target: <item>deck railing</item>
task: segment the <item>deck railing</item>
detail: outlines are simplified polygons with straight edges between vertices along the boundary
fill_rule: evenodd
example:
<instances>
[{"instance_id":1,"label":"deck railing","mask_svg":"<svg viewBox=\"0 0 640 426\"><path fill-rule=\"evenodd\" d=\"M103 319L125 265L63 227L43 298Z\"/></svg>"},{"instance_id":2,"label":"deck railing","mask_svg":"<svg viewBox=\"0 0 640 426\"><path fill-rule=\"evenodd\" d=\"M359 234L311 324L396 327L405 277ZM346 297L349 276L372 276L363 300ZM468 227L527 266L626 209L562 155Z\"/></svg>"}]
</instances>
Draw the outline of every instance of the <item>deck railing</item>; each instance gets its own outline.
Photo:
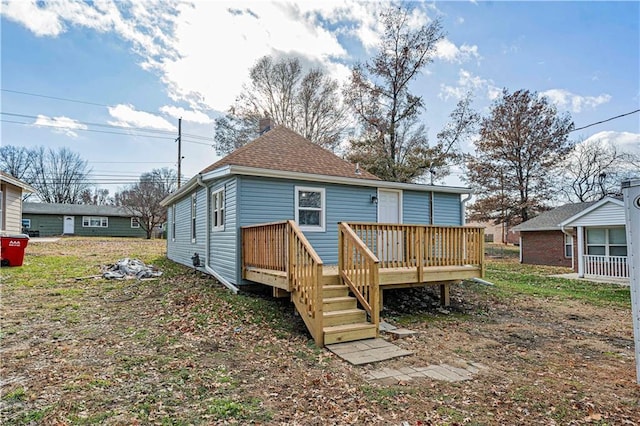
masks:
<instances>
[{"instance_id":1,"label":"deck railing","mask_svg":"<svg viewBox=\"0 0 640 426\"><path fill-rule=\"evenodd\" d=\"M379 322L379 297L379 273L380 261L347 223L339 223L338 228L339 244L338 269L341 277L369 315L371 324L378 326Z\"/></svg>"},{"instance_id":2,"label":"deck railing","mask_svg":"<svg viewBox=\"0 0 640 426\"><path fill-rule=\"evenodd\" d=\"M286 272L292 299L315 341L319 346L323 346L322 281L322 272L323 262L293 220L242 227L242 244L243 268L259 268Z\"/></svg>"},{"instance_id":3,"label":"deck railing","mask_svg":"<svg viewBox=\"0 0 640 426\"><path fill-rule=\"evenodd\" d=\"M442 266L459 266L472 265L480 268L484 277L484 229L480 227L455 226L415 225L364 223L349 223L350 227L355 233L379 259L381 268L388 268L413 267L417 268L418 278L421 282L425 267Z\"/></svg>"},{"instance_id":4,"label":"deck railing","mask_svg":"<svg viewBox=\"0 0 640 426\"><path fill-rule=\"evenodd\" d=\"M628 261L626 256L616 256L594 255L584 255L585 276L586 275L620 278L629 278L630 274Z\"/></svg>"}]
</instances>

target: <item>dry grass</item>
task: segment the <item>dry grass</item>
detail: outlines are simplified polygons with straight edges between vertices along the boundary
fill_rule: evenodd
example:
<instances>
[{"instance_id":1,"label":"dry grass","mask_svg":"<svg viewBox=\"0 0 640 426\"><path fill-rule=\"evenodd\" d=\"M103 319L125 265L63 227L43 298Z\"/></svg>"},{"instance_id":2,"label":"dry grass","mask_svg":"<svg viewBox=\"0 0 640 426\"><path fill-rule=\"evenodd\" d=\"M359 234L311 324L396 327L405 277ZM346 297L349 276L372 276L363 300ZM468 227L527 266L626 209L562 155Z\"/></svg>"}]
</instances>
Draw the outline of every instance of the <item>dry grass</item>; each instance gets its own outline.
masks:
<instances>
[{"instance_id":1,"label":"dry grass","mask_svg":"<svg viewBox=\"0 0 640 426\"><path fill-rule=\"evenodd\" d=\"M419 335L396 343L416 353L412 356L363 367L349 366L326 350L316 349L290 303L260 294L233 295L210 279L164 259L164 241L117 239L63 239L56 243L30 243L23 268L2 269L1 367L2 395L0 406L2 424L301 424L460 424L637 424L640 417L640 388L635 383L633 340L628 290L600 285L584 288L568 281L545 278L548 269L523 267L507 256L492 261L488 278L496 287L463 284L452 291L452 313L445 315L429 308L429 303L416 304L409 312L396 309L385 318L418 331ZM476 361L489 366L469 382L448 383L422 379L404 383L366 382L362 373L374 368L461 362ZM125 257L136 257L160 267L165 273L161 279L140 284L76 278L98 274L100 266ZM433 295L428 289L412 295L427 302ZM394 296L384 297L392 305Z\"/></svg>"}]
</instances>

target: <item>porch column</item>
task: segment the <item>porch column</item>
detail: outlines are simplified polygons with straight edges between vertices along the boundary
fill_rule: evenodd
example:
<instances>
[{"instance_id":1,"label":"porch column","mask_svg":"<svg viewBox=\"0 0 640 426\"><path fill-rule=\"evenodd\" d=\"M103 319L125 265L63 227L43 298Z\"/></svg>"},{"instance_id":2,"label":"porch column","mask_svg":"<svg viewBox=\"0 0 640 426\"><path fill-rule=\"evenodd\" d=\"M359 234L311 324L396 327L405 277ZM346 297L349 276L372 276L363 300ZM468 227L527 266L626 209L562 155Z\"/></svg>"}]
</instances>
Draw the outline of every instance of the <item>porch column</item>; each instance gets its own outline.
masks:
<instances>
[{"instance_id":1,"label":"porch column","mask_svg":"<svg viewBox=\"0 0 640 426\"><path fill-rule=\"evenodd\" d=\"M584 278L584 252L585 254L584 247L584 230L583 226L578 226L576 231L577 237L577 245L578 267L578 278Z\"/></svg>"}]
</instances>

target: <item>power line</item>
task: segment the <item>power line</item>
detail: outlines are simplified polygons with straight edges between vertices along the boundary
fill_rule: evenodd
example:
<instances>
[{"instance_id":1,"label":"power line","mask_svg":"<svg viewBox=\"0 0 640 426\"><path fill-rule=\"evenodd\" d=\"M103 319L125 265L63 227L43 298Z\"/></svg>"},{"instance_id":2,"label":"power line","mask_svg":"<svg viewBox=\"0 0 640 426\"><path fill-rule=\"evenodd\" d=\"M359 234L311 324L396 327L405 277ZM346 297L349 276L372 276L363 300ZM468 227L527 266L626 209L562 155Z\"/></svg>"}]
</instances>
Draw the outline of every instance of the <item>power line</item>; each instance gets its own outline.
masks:
<instances>
[{"instance_id":1,"label":"power line","mask_svg":"<svg viewBox=\"0 0 640 426\"><path fill-rule=\"evenodd\" d=\"M105 107L109 107L109 105L102 104L93 102L59 97L45 95L27 92L20 91L7 89L0 89L1 91L18 94L31 96L44 98L57 100L77 103Z\"/></svg>"},{"instance_id":2,"label":"power line","mask_svg":"<svg viewBox=\"0 0 640 426\"><path fill-rule=\"evenodd\" d=\"M640 109L638 109L633 111L626 113L613 117L601 121L595 122L572 130L569 132L574 132L580 130L586 129L586 128L590 127L610 121L626 116L636 113L640 112Z\"/></svg>"},{"instance_id":3,"label":"power line","mask_svg":"<svg viewBox=\"0 0 640 426\"><path fill-rule=\"evenodd\" d=\"M175 141L175 138L166 136L159 136L130 133L109 131L105 130L87 129L71 127L64 127L47 124L38 124L35 126L47 127L59 129L63 130L66 129L72 131L83 131L99 133L122 135L166 140L171 141ZM34 126L34 123L23 122L19 121L0 119L0 122L23 125L28 126ZM212 144L183 138L183 141L188 143L212 147Z\"/></svg>"}]
</instances>

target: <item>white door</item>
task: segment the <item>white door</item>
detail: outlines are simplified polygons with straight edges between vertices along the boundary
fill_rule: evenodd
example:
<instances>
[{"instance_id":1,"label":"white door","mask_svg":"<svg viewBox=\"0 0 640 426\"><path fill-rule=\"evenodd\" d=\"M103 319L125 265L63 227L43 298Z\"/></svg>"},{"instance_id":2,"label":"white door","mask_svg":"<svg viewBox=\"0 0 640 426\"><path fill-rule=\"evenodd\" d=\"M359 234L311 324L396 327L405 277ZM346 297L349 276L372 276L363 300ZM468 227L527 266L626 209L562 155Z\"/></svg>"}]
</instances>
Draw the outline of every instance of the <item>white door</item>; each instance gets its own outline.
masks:
<instances>
[{"instance_id":1,"label":"white door","mask_svg":"<svg viewBox=\"0 0 640 426\"><path fill-rule=\"evenodd\" d=\"M393 190L378 190L378 223L389 224L402 224L402 192ZM404 254L403 239L403 234L401 230L384 230L379 232L376 254L381 261L402 261Z\"/></svg>"},{"instance_id":2,"label":"white door","mask_svg":"<svg viewBox=\"0 0 640 426\"><path fill-rule=\"evenodd\" d=\"M64 216L63 221L63 233L66 234L74 234L74 216Z\"/></svg>"}]
</instances>

